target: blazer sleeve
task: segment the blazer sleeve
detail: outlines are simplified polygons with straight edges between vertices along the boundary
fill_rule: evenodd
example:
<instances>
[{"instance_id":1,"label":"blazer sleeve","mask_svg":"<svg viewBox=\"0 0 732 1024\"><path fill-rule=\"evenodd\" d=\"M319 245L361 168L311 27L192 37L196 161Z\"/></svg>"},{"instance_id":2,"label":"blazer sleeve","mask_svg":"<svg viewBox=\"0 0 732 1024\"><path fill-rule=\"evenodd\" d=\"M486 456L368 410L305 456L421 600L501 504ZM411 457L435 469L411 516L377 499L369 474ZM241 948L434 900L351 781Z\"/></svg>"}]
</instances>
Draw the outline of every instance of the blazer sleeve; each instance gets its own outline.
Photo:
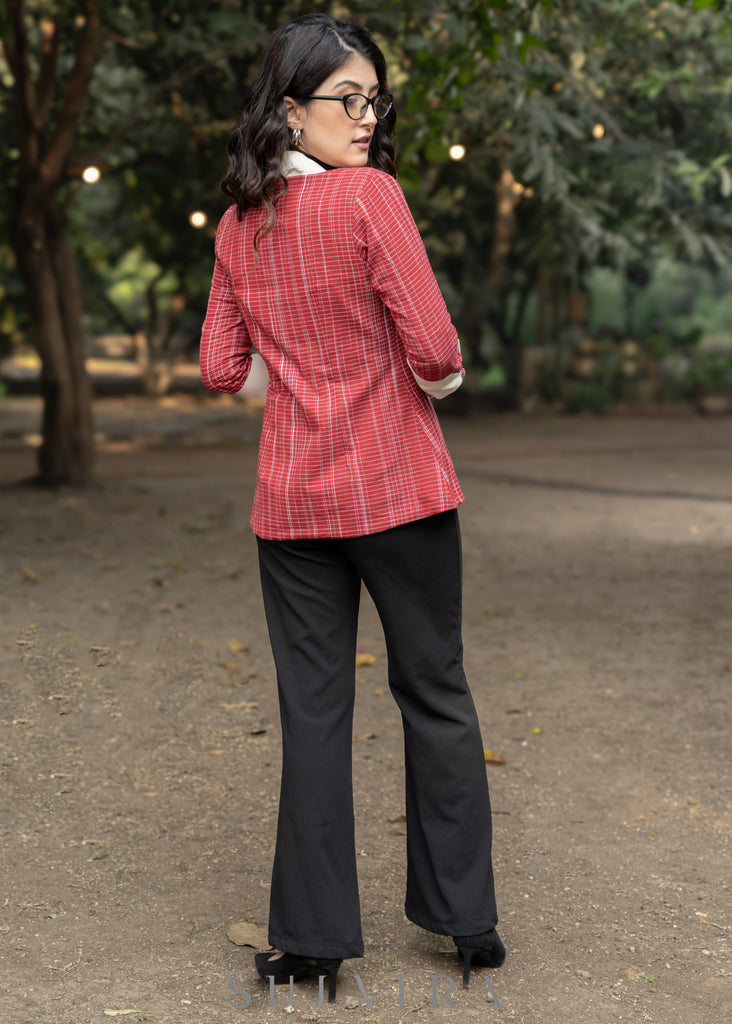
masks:
<instances>
[{"instance_id":1,"label":"blazer sleeve","mask_svg":"<svg viewBox=\"0 0 732 1024\"><path fill-rule=\"evenodd\" d=\"M231 393L239 392L248 378L252 364L252 343L235 292L231 278L217 253L207 311L202 330L200 352L200 365L202 381L208 390Z\"/></svg>"},{"instance_id":2,"label":"blazer sleeve","mask_svg":"<svg viewBox=\"0 0 732 1024\"><path fill-rule=\"evenodd\" d=\"M356 200L354 236L367 266L372 285L390 312L405 348L408 363L419 386L434 397L443 397L456 389L464 375L458 338L432 270L420 235L399 185L388 175L373 171L368 174Z\"/></svg>"}]
</instances>

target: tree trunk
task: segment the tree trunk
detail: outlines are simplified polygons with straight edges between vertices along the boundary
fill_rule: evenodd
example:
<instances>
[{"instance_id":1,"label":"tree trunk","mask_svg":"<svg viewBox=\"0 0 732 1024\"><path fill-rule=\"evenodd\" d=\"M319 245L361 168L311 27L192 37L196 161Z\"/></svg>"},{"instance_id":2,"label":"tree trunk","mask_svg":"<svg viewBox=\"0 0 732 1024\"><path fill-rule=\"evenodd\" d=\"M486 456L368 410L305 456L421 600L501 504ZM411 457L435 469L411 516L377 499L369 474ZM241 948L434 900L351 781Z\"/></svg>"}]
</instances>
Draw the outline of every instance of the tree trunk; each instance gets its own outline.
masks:
<instances>
[{"instance_id":1,"label":"tree trunk","mask_svg":"<svg viewBox=\"0 0 732 1024\"><path fill-rule=\"evenodd\" d=\"M508 167L501 161L499 165L500 172L494 187L495 193L495 211L493 241L490 254L486 285L489 290L498 293L505 289L508 276L507 263L516 229L515 209L519 201L522 190Z\"/></svg>"},{"instance_id":2,"label":"tree trunk","mask_svg":"<svg viewBox=\"0 0 732 1024\"><path fill-rule=\"evenodd\" d=\"M82 332L82 302L75 259L64 230L62 213L58 212L58 191L74 136L87 95L100 37L99 0L83 0L83 14L76 15L77 34L73 62L61 92L57 87L60 29L49 13L47 18L28 11L26 0L7 0L8 16L0 21L3 32L2 46L11 69L18 122L19 165L18 182L13 194L12 244L26 293L30 323L30 339L41 357L41 395L44 401L43 440L39 455L39 479L46 485L70 484L78 487L89 482L92 473L93 437L90 384L85 367ZM28 32L34 18L38 33Z\"/></svg>"},{"instance_id":3,"label":"tree trunk","mask_svg":"<svg viewBox=\"0 0 732 1024\"><path fill-rule=\"evenodd\" d=\"M39 482L49 487L63 483L81 487L90 481L93 468L93 426L91 385L86 371L83 346L80 292L75 258L61 226L53 223L53 215L43 206L42 190L24 187L13 237L13 246L25 287L30 323L30 338L41 359L40 393L44 403L42 434L43 438L39 453Z\"/></svg>"},{"instance_id":4,"label":"tree trunk","mask_svg":"<svg viewBox=\"0 0 732 1024\"><path fill-rule=\"evenodd\" d=\"M134 332L136 356L142 375L145 393L155 397L161 397L167 393L172 383L175 368L183 356L183 352L175 348L174 335L180 316L186 305L186 295L183 290L172 296L167 314L161 317L158 303L157 286L167 272L164 266L147 289L148 316L145 330Z\"/></svg>"},{"instance_id":5,"label":"tree trunk","mask_svg":"<svg viewBox=\"0 0 732 1024\"><path fill-rule=\"evenodd\" d=\"M519 300L519 312L513 327L508 323L509 317L508 299L509 291L509 280L508 261L516 228L515 210L523 191L510 169L499 156L499 174L494 187L495 203L494 232L485 284L487 289L495 298L493 324L503 348L506 377L506 399L510 408L519 408L521 395L522 348L518 335L518 331L525 302L523 295Z\"/></svg>"}]
</instances>

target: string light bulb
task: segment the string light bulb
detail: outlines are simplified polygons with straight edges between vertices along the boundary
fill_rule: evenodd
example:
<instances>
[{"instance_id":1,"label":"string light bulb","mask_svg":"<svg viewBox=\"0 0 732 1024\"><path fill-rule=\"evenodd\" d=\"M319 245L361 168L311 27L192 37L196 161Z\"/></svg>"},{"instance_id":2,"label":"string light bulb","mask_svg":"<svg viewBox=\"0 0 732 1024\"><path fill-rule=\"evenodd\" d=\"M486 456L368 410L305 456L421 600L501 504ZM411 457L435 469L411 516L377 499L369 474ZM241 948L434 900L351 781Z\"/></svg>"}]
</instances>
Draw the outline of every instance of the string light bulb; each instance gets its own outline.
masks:
<instances>
[{"instance_id":1,"label":"string light bulb","mask_svg":"<svg viewBox=\"0 0 732 1024\"><path fill-rule=\"evenodd\" d=\"M81 176L84 181L89 184L93 184L99 181L101 177L101 172L98 166L90 165L84 169Z\"/></svg>"},{"instance_id":2,"label":"string light bulb","mask_svg":"<svg viewBox=\"0 0 732 1024\"><path fill-rule=\"evenodd\" d=\"M208 219L204 211L197 210L190 213L188 220L192 227L199 229L206 226Z\"/></svg>"}]
</instances>

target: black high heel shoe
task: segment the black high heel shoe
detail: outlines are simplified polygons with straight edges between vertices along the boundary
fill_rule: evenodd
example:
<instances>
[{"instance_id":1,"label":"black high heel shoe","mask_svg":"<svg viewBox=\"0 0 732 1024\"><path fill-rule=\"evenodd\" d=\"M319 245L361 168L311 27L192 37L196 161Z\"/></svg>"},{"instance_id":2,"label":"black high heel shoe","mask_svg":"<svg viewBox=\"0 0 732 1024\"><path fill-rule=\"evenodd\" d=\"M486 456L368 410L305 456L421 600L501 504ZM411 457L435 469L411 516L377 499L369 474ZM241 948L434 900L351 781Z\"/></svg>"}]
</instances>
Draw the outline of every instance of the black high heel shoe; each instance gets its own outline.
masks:
<instances>
[{"instance_id":1,"label":"black high heel shoe","mask_svg":"<svg viewBox=\"0 0 732 1024\"><path fill-rule=\"evenodd\" d=\"M326 974L328 978L328 1003L335 1002L336 994L337 974L343 959L316 958L287 953L274 960L270 960L273 951L256 953L254 959L257 970L263 980L267 981L271 976L274 980L274 984L288 984L291 978L296 982L313 973Z\"/></svg>"},{"instance_id":2,"label":"black high heel shoe","mask_svg":"<svg viewBox=\"0 0 732 1024\"><path fill-rule=\"evenodd\" d=\"M506 956L505 946L495 930L475 936L454 936L453 940L458 948L458 955L463 961L463 978L462 987L467 988L469 984L470 973L472 965L491 968L498 968L504 963Z\"/></svg>"}]
</instances>

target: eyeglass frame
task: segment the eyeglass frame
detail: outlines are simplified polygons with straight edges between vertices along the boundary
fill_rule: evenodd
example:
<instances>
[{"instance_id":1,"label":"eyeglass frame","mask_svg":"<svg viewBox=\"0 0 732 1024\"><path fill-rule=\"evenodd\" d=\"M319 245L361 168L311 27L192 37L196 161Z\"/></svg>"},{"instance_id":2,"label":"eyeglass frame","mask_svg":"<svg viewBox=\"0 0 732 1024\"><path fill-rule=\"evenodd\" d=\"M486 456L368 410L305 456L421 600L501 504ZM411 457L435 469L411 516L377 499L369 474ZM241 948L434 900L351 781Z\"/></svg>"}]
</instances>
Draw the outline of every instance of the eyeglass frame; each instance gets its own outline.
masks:
<instances>
[{"instance_id":1,"label":"eyeglass frame","mask_svg":"<svg viewBox=\"0 0 732 1024\"><path fill-rule=\"evenodd\" d=\"M302 100L336 100L342 102L346 113L350 120L361 121L366 115L369 106L370 104L377 120L383 120L393 108L394 99L392 94L385 90L370 98L361 93L354 92L346 94L342 96L335 96L313 95L301 97ZM347 100L353 96L359 96L365 101L359 114L358 117L354 117L349 113ZM375 107L375 102L383 97L389 97L389 105L385 112L381 115L377 114Z\"/></svg>"}]
</instances>

